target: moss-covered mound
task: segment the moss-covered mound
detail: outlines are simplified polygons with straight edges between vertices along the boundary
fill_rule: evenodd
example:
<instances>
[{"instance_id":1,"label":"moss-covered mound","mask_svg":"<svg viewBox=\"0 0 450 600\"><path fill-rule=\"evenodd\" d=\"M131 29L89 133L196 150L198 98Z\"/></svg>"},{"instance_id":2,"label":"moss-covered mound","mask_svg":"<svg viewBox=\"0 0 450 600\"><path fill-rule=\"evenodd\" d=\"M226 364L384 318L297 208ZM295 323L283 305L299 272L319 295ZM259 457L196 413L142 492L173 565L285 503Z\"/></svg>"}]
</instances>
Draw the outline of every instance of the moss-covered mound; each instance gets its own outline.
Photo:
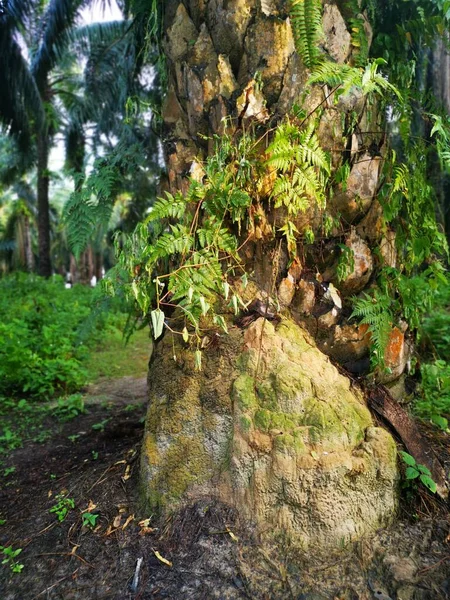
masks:
<instances>
[{"instance_id":1,"label":"moss-covered mound","mask_svg":"<svg viewBox=\"0 0 450 600\"><path fill-rule=\"evenodd\" d=\"M265 529L286 531L300 546L336 546L361 537L391 520L396 508L396 451L394 441L387 432L374 426L363 398L336 369L304 330L289 320L284 320L276 326L260 318L244 331L233 329L229 336L220 336L203 354L204 371L195 372L190 352L167 338L160 344L149 374L150 400L147 419L142 464L142 481L145 498L152 508L166 511L203 496L213 496L237 507L245 517L255 520Z\"/></svg>"}]
</instances>

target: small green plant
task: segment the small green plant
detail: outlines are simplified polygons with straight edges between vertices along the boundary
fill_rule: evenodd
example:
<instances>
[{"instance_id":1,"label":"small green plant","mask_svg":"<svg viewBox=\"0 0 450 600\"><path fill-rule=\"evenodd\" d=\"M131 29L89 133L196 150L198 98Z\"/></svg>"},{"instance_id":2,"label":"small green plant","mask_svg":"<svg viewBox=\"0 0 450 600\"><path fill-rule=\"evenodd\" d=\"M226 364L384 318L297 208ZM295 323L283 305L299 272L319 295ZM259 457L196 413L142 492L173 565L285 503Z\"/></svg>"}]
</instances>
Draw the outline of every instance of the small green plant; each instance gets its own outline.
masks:
<instances>
[{"instance_id":1,"label":"small green plant","mask_svg":"<svg viewBox=\"0 0 450 600\"><path fill-rule=\"evenodd\" d=\"M16 274L0 279L0 385L0 395L15 396L26 393L27 397L47 399L58 394L64 394L69 397L59 404L57 411L62 418L71 418L84 411L79 395L69 396L86 382L87 376L85 362L90 350L108 334L108 324L115 319L119 313L124 321L119 295L115 301L101 297L101 290L78 285L69 290L65 289L63 279L58 277L48 280L33 275ZM22 399L18 403L23 414L32 410L32 402Z\"/></svg>"},{"instance_id":2,"label":"small green plant","mask_svg":"<svg viewBox=\"0 0 450 600\"><path fill-rule=\"evenodd\" d=\"M373 369L377 367L385 369L385 353L389 340L391 331L402 319L407 322L411 331L418 330L424 315L431 311L435 302L437 289L441 286L447 285L447 279L444 273L444 267L438 261L434 261L430 266L415 275L409 275L391 267L386 267L381 271L375 288L369 294L365 293L353 299L353 311L352 316L358 317L360 324L366 324L371 337L371 362Z\"/></svg>"},{"instance_id":3,"label":"small green plant","mask_svg":"<svg viewBox=\"0 0 450 600\"><path fill-rule=\"evenodd\" d=\"M444 431L449 432L450 402L450 364L443 360L438 359L433 363L428 363L422 364L420 370L422 379L420 389L420 394L415 403L415 412L422 418L431 420L435 425Z\"/></svg>"},{"instance_id":4,"label":"small green plant","mask_svg":"<svg viewBox=\"0 0 450 600\"><path fill-rule=\"evenodd\" d=\"M49 438L50 440L52 433L48 430L41 430L37 435L32 438L32 441L38 443L45 443Z\"/></svg>"},{"instance_id":5,"label":"small green plant","mask_svg":"<svg viewBox=\"0 0 450 600\"><path fill-rule=\"evenodd\" d=\"M64 397L58 399L58 406L56 410L57 415L59 420L63 422L71 420L80 415L86 412L84 404L84 396L80 393L75 393L68 396Z\"/></svg>"},{"instance_id":6,"label":"small green plant","mask_svg":"<svg viewBox=\"0 0 450 600\"><path fill-rule=\"evenodd\" d=\"M321 0L290 0L290 14L296 50L301 57L306 67L310 68L320 62L322 57L319 48L319 42L322 36L322 4Z\"/></svg>"},{"instance_id":7,"label":"small green plant","mask_svg":"<svg viewBox=\"0 0 450 600\"><path fill-rule=\"evenodd\" d=\"M14 550L12 546L5 547L0 545L0 552L3 554L4 558L2 561L2 565L8 565L13 573L19 573L23 570L24 566L23 564L16 561L16 557L22 552L22 549L20 548Z\"/></svg>"},{"instance_id":8,"label":"small green plant","mask_svg":"<svg viewBox=\"0 0 450 600\"><path fill-rule=\"evenodd\" d=\"M82 525L85 527L94 528L96 524L97 520L99 516L98 514L93 514L89 512L87 512L82 514Z\"/></svg>"},{"instance_id":9,"label":"small green plant","mask_svg":"<svg viewBox=\"0 0 450 600\"><path fill-rule=\"evenodd\" d=\"M93 424L92 427L93 430L103 432L105 429L105 427L110 420L111 419L107 418L100 422Z\"/></svg>"},{"instance_id":10,"label":"small green plant","mask_svg":"<svg viewBox=\"0 0 450 600\"><path fill-rule=\"evenodd\" d=\"M344 244L338 244L341 251L339 256L336 270L336 274L338 282L342 282L353 272L355 264L354 256L354 252L351 248Z\"/></svg>"},{"instance_id":11,"label":"small green plant","mask_svg":"<svg viewBox=\"0 0 450 600\"><path fill-rule=\"evenodd\" d=\"M14 466L9 467L5 468L3 472L3 476L6 477L15 472L16 471L16 467Z\"/></svg>"},{"instance_id":12,"label":"small green plant","mask_svg":"<svg viewBox=\"0 0 450 600\"><path fill-rule=\"evenodd\" d=\"M93 450L91 452L92 458L93 460L97 460L99 455L99 453L97 451Z\"/></svg>"},{"instance_id":13,"label":"small green plant","mask_svg":"<svg viewBox=\"0 0 450 600\"><path fill-rule=\"evenodd\" d=\"M436 493L437 489L436 482L432 478L431 473L428 468L421 464L417 464L415 459L409 454L401 450L400 454L407 467L405 471L405 475L407 482L418 480L428 489L433 493Z\"/></svg>"},{"instance_id":14,"label":"small green plant","mask_svg":"<svg viewBox=\"0 0 450 600\"><path fill-rule=\"evenodd\" d=\"M73 499L67 497L63 494L58 494L56 497L57 502L49 511L50 513L54 513L57 517L60 522L64 521L69 511L75 508L75 503Z\"/></svg>"},{"instance_id":15,"label":"small green plant","mask_svg":"<svg viewBox=\"0 0 450 600\"><path fill-rule=\"evenodd\" d=\"M4 427L2 436L0 434L0 453L7 453L19 447L21 447L22 443L22 439L16 432L12 430L8 427Z\"/></svg>"}]
</instances>

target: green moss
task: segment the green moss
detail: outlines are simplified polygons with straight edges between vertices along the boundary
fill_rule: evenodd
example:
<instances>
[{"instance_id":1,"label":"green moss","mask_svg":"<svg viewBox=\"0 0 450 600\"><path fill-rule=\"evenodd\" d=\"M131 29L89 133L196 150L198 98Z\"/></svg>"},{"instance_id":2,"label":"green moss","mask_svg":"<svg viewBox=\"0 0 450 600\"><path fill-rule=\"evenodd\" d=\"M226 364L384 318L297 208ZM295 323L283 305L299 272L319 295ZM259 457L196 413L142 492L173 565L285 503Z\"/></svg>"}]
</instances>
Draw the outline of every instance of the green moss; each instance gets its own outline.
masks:
<instances>
[{"instance_id":1,"label":"green moss","mask_svg":"<svg viewBox=\"0 0 450 600\"><path fill-rule=\"evenodd\" d=\"M259 405L263 408L271 410L276 410L278 404L277 399L277 395L275 389L274 390L275 375L271 374L268 380L265 380L257 384L256 389L257 397Z\"/></svg>"},{"instance_id":2,"label":"green moss","mask_svg":"<svg viewBox=\"0 0 450 600\"><path fill-rule=\"evenodd\" d=\"M258 404L255 391L253 378L245 374L241 374L234 382L232 391L234 399L237 402L240 409L245 411L252 408L256 408Z\"/></svg>"},{"instance_id":3,"label":"green moss","mask_svg":"<svg viewBox=\"0 0 450 600\"><path fill-rule=\"evenodd\" d=\"M296 455L302 455L306 453L307 449L301 431L295 430L291 433L285 433L278 435L274 439L274 445L277 450L282 451L294 451Z\"/></svg>"},{"instance_id":4,"label":"green moss","mask_svg":"<svg viewBox=\"0 0 450 600\"><path fill-rule=\"evenodd\" d=\"M146 433L144 437L143 447L143 451L149 465L154 466L158 465L160 461L160 456L156 441L156 437L154 434Z\"/></svg>"},{"instance_id":5,"label":"green moss","mask_svg":"<svg viewBox=\"0 0 450 600\"><path fill-rule=\"evenodd\" d=\"M286 430L291 430L296 427L297 423L294 416L290 414L271 412L271 428L275 429Z\"/></svg>"},{"instance_id":6,"label":"green moss","mask_svg":"<svg viewBox=\"0 0 450 600\"><path fill-rule=\"evenodd\" d=\"M302 454L306 453L307 450L303 435L303 432L297 429L293 431L294 444L297 454Z\"/></svg>"},{"instance_id":7,"label":"green moss","mask_svg":"<svg viewBox=\"0 0 450 600\"><path fill-rule=\"evenodd\" d=\"M249 431L252 425L252 421L250 417L247 415L241 415L240 418L240 426L242 431L247 432Z\"/></svg>"},{"instance_id":8,"label":"green moss","mask_svg":"<svg viewBox=\"0 0 450 600\"><path fill-rule=\"evenodd\" d=\"M284 451L286 450L290 450L294 449L294 438L291 434L287 433L282 433L284 434L277 435L274 440L274 447L278 450Z\"/></svg>"},{"instance_id":9,"label":"green moss","mask_svg":"<svg viewBox=\"0 0 450 600\"><path fill-rule=\"evenodd\" d=\"M299 397L312 396L312 387L310 377L302 372L298 366L288 362L287 363L279 365L274 378L274 390L277 397L291 399Z\"/></svg>"},{"instance_id":10,"label":"green moss","mask_svg":"<svg viewBox=\"0 0 450 600\"><path fill-rule=\"evenodd\" d=\"M157 472L150 485L150 489L148 494L150 505L157 507L168 505L172 502L181 499L192 483L199 484L206 480L210 474L210 461L205 449L199 440L194 437L180 436L169 448L165 454L162 462L163 466Z\"/></svg>"},{"instance_id":11,"label":"green moss","mask_svg":"<svg viewBox=\"0 0 450 600\"><path fill-rule=\"evenodd\" d=\"M345 427L336 413L332 406L325 402L312 398L307 401L305 415L303 419L303 424L313 427L313 436L320 438L313 441L318 441L323 438L332 439L338 439L343 437L346 433Z\"/></svg>"},{"instance_id":12,"label":"green moss","mask_svg":"<svg viewBox=\"0 0 450 600\"><path fill-rule=\"evenodd\" d=\"M364 439L364 433L366 428L372 424L371 418L368 410L363 407L360 407L355 403L348 400L341 404L337 404L336 409L336 413L341 420L347 432L350 442L355 445ZM359 410L360 408L365 410Z\"/></svg>"},{"instance_id":13,"label":"green moss","mask_svg":"<svg viewBox=\"0 0 450 600\"><path fill-rule=\"evenodd\" d=\"M277 333L293 343L295 346L295 352L301 352L306 351L311 349L311 345L308 342L306 338L306 334L303 329L302 329L292 321L286 319L281 322L277 328Z\"/></svg>"},{"instance_id":14,"label":"green moss","mask_svg":"<svg viewBox=\"0 0 450 600\"><path fill-rule=\"evenodd\" d=\"M262 431L268 431L271 426L271 412L265 409L261 409L257 410L254 416L255 427L256 427Z\"/></svg>"}]
</instances>

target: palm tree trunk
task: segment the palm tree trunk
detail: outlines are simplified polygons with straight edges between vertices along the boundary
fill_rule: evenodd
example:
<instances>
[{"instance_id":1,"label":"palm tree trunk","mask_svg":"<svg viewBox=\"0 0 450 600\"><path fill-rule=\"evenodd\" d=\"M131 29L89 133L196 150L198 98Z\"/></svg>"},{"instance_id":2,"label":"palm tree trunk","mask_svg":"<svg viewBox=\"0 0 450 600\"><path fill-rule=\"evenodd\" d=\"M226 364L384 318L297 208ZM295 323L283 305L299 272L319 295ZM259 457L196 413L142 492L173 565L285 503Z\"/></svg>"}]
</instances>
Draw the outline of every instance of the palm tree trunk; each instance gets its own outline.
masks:
<instances>
[{"instance_id":1,"label":"palm tree trunk","mask_svg":"<svg viewBox=\"0 0 450 600\"><path fill-rule=\"evenodd\" d=\"M326 284L334 280L333 252L340 242L355 246L355 267L339 291L348 297L364 289L374 268L371 251L381 234L378 223L380 207L375 197L380 161L368 155L368 140L344 130L343 121L357 110L366 131L377 131L362 101L340 98L339 107L327 97L328 91L318 86L304 94L309 72L296 52L286 0L185 0L165 1L164 39L169 75L168 91L162 113L165 125L164 150L170 192L187 189L196 158L204 159L214 151L212 138L228 133L234 135L256 123L260 133L274 126L297 104L316 118L316 131L323 149L330 153L334 170L348 160L354 183L329 194L327 210L335 218L344 215L338 232L325 238L320 229L324 214L316 205L297 216L299 260L290 265L286 244L279 230L287 216L274 209L266 196L260 207L276 239L260 238L245 245L246 270L251 273L253 298L262 290L269 291L285 309L279 327L259 318L242 331L232 325L228 336L217 336L217 345L210 340L202 353L203 373L195 373L192 355L178 338L167 335L157 346L148 379L150 399L142 455L142 485L151 509L172 509L184 501L210 494L236 506L243 514L271 528L290 532L307 544L336 545L347 533L329 522L329 509L324 514L320 498L335 498L341 521L350 524L352 540L392 518L395 501L395 445L387 432L377 430L381 446L390 450L381 458L378 448L371 448L375 461L369 460L358 474L342 461L324 468L309 459L317 453L307 431L320 430L334 457L347 455L332 428L361 427L357 438L372 428L370 415L348 395L349 381L340 377L316 345L330 353L338 347L344 360L368 356L368 342L358 328L348 324L344 312L321 300ZM322 44L334 62L345 63L352 54L351 35L336 4L324 4ZM307 243L300 234L309 226L317 235L318 244ZM342 494L346 472L352 473L352 486ZM378 467L384 474L384 484L376 480ZM304 332L307 326L316 337L316 342ZM372 506L362 506L370 497ZM302 426L288 425L292 419Z\"/></svg>"},{"instance_id":2,"label":"palm tree trunk","mask_svg":"<svg viewBox=\"0 0 450 600\"><path fill-rule=\"evenodd\" d=\"M346 191L337 186L329 194L325 212L314 206L296 217L295 224L301 233L310 227L318 239L324 240L321 227L326 214L341 222L334 235L328 235L327 244L307 244L299 237L299 254L305 253L313 271L321 273L325 281L338 286L334 256L338 253L339 243L348 245L358 258L353 272L349 271L348 280L338 284L340 293L348 297L360 292L369 282L375 262L370 249L382 238L380 222L381 207L376 199L381 161L367 150L372 145L382 147L384 134L372 135L378 130L376 110L367 111L365 104L352 97L334 104L332 98L327 98L328 88L314 86L304 98L309 71L296 51L288 12L289 2L278 0L263 2L255 0L217 0L210 2L168 0L165 4L165 44L169 75L168 90L163 108L164 131L164 149L170 192L186 189L194 160L198 157L205 158L213 149L212 137L232 133L256 123L259 131L273 126L287 115L296 104L318 121L316 131L323 149L331 153L333 170L347 163L352 168ZM304 300L311 285L304 269L303 280L296 274L292 283L287 267L289 260L285 244L281 244L280 253L275 249L282 236L277 233L277 240L270 242L258 241L245 246L248 271L253 271L257 284L271 294L275 290L283 304L288 305L315 336L322 350L357 370L367 367L368 339L356 326L349 327L344 316L319 322L321 308ZM326 3L323 10L323 46L332 61L342 63L351 61L353 51L349 29L336 3ZM263 210L274 230L278 230L286 216L266 205ZM344 121L350 121L357 110L359 124L353 133L345 130ZM370 24L364 21L369 45L371 37ZM359 133L362 128L371 134Z\"/></svg>"},{"instance_id":3,"label":"palm tree trunk","mask_svg":"<svg viewBox=\"0 0 450 600\"><path fill-rule=\"evenodd\" d=\"M38 211L38 232L39 274L44 277L50 277L52 273L52 269L50 253L50 230L49 197L49 174L48 170L49 150L49 140L47 132L39 132L37 138L37 149L38 153L37 170L37 189Z\"/></svg>"},{"instance_id":4,"label":"palm tree trunk","mask_svg":"<svg viewBox=\"0 0 450 600\"><path fill-rule=\"evenodd\" d=\"M450 113L450 54L448 50L448 43L443 40L439 39L436 43L435 47L431 55L431 65L430 72L433 90L436 97L446 111ZM434 168L434 186L436 190L439 202L441 217L447 236L448 241L450 244L450 203L449 199L450 185L450 179L449 175L441 170L436 156Z\"/></svg>"},{"instance_id":5,"label":"palm tree trunk","mask_svg":"<svg viewBox=\"0 0 450 600\"><path fill-rule=\"evenodd\" d=\"M32 243L30 222L30 218L27 214L24 218L24 249L26 270L30 273L33 272L34 266L34 259L32 247Z\"/></svg>"}]
</instances>

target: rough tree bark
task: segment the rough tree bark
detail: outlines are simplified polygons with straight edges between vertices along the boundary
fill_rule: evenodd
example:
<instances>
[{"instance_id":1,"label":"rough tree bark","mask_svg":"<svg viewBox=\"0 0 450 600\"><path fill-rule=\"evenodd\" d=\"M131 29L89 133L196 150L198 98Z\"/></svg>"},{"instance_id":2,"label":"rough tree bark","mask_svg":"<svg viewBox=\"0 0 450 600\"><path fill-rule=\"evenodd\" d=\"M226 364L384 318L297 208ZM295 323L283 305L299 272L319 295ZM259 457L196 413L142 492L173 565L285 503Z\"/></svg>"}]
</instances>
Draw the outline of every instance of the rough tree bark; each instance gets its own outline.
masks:
<instances>
[{"instance_id":1,"label":"rough tree bark","mask_svg":"<svg viewBox=\"0 0 450 600\"><path fill-rule=\"evenodd\" d=\"M212 150L211 136L225 134L225 117L231 117L231 133L252 121L272 127L298 102L307 113L322 109L318 133L323 148L331 153L334 169L349 159L350 175L346 188L338 185L328 200L327 212L341 218L341 226L329 238L302 252L302 259L289 266L287 251L277 234L273 240L255 240L245 246L243 257L252 280L248 297L266 292L276 295L286 317L277 326L260 318L243 332L236 328L204 351L204 373L194 374L192 359L179 342L165 339L158 345L149 374L150 399L142 457L142 479L145 497L152 508L168 510L205 494L238 506L243 515L263 524L290 532L299 543L337 546L345 540L358 538L391 519L396 507L396 447L388 433L374 426L363 399L335 369L323 351L358 371L367 362L369 341L365 329L348 323L348 314L323 299L323 283L334 283L345 298L361 291L368 284L375 264L371 249L380 242L385 263L395 265L394 233L381 228L381 208L376 197L381 158L369 148L383 145L375 111L368 115L363 98L355 92L333 104L326 89L317 86L303 99L308 72L295 50L286 0L166 0L164 20L164 41L169 73L169 84L163 112L165 128L164 150L170 191L184 190L194 159L206 157ZM336 2L324 2L323 49L335 62L352 61L351 35ZM401 374L408 356L405 332L395 329L385 357L394 380ZM336 243L343 242L354 251L354 265L343 282L336 279ZM315 205L295 220L300 233L309 227L320 237L323 212ZM283 219L283 212L262 206L263 215L275 232ZM343 128L353 112L358 114L357 124L350 135ZM371 37L370 25L365 21L367 37Z\"/></svg>"}]
</instances>

